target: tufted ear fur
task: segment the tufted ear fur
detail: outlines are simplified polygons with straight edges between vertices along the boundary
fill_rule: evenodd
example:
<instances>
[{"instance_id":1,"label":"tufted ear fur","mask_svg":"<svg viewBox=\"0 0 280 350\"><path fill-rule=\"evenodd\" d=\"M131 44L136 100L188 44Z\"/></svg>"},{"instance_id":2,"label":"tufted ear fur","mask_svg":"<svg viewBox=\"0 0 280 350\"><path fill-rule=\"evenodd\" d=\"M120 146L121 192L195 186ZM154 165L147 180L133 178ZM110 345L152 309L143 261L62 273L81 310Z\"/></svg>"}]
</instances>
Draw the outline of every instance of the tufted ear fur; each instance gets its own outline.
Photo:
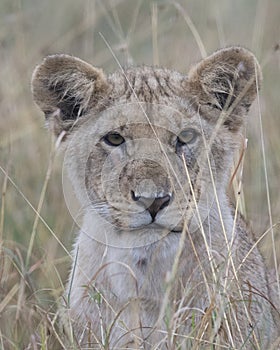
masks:
<instances>
[{"instance_id":1,"label":"tufted ear fur","mask_svg":"<svg viewBox=\"0 0 280 350\"><path fill-rule=\"evenodd\" d=\"M41 64L37 66L33 74L32 81L32 90L34 100L44 113L48 122L52 124L55 134L59 135L62 130L68 130L72 127L74 123L103 97L107 91L109 86L105 76L102 71L79 59L68 55L53 55L45 58Z\"/></svg>"},{"instance_id":2,"label":"tufted ear fur","mask_svg":"<svg viewBox=\"0 0 280 350\"><path fill-rule=\"evenodd\" d=\"M191 95L201 114L206 118L215 122L222 116L224 125L233 131L237 131L244 120L243 116L248 112L249 108L256 96L261 78L261 71L258 63L254 55L246 49L239 47L229 47L231 48L221 49L200 62L190 70L187 82L187 90ZM227 113L221 113L222 111Z\"/></svg>"}]
</instances>

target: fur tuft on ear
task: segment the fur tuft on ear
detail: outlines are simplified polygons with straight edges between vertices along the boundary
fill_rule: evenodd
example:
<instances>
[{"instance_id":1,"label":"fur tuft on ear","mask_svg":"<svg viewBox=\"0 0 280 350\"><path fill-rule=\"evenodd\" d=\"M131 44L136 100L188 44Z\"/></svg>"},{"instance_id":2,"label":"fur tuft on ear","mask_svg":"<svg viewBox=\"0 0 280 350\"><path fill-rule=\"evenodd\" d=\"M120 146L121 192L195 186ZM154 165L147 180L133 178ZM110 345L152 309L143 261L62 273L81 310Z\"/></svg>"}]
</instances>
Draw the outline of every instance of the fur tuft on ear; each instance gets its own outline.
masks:
<instances>
[{"instance_id":1,"label":"fur tuft on ear","mask_svg":"<svg viewBox=\"0 0 280 350\"><path fill-rule=\"evenodd\" d=\"M54 122L54 130L57 135L63 130L69 130L77 119L87 112L89 108L96 104L100 98L104 97L109 87L105 76L102 70L95 68L89 64L77 58L66 55L52 55L45 58L41 64L35 68L32 78L32 91L34 100L44 113L48 122Z\"/></svg>"},{"instance_id":2,"label":"fur tuft on ear","mask_svg":"<svg viewBox=\"0 0 280 350\"><path fill-rule=\"evenodd\" d=\"M240 47L229 47L231 48L221 49L200 62L190 70L186 86L201 114L208 119L212 119L215 123L219 117L223 115L224 119L224 125L233 131L238 130L244 119L243 116L248 113L249 108L254 100L258 90L261 79L261 71L258 63L254 55L249 51ZM227 113L221 113L222 111Z\"/></svg>"}]
</instances>

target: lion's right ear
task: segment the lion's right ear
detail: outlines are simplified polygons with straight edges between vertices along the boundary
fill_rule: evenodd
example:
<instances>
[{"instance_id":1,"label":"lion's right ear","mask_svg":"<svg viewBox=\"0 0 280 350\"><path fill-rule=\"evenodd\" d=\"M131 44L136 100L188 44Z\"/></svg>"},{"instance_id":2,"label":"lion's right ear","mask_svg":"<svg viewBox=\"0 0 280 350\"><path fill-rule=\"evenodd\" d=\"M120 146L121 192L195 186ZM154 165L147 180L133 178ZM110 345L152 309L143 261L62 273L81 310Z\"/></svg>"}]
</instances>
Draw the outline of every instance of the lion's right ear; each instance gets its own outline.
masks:
<instances>
[{"instance_id":1,"label":"lion's right ear","mask_svg":"<svg viewBox=\"0 0 280 350\"><path fill-rule=\"evenodd\" d=\"M105 95L109 87L107 80L102 70L95 68L89 64L77 58L66 55L53 55L45 58L41 64L37 66L33 74L32 81L32 91L34 100L44 113L48 122L52 124L55 134L59 135L61 131L70 129L77 120L81 117Z\"/></svg>"}]
</instances>

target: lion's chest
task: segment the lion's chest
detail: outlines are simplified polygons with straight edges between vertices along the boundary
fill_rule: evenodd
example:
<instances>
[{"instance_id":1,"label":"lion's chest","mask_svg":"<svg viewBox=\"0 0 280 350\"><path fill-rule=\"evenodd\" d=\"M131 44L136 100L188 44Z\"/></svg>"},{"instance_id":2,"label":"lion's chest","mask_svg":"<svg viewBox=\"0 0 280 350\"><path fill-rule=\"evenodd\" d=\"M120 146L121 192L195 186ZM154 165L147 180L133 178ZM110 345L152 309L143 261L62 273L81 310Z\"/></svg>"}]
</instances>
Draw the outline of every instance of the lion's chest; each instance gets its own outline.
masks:
<instances>
[{"instance_id":1,"label":"lion's chest","mask_svg":"<svg viewBox=\"0 0 280 350\"><path fill-rule=\"evenodd\" d=\"M132 298L139 298L143 300L160 301L164 294L166 287L166 280L167 274L171 271L178 247L178 240L173 238L172 240L167 239L158 241L153 244L135 248L109 248L106 255L106 260L108 264L106 270L106 279L110 287L110 292L120 301L124 302Z\"/></svg>"}]
</instances>

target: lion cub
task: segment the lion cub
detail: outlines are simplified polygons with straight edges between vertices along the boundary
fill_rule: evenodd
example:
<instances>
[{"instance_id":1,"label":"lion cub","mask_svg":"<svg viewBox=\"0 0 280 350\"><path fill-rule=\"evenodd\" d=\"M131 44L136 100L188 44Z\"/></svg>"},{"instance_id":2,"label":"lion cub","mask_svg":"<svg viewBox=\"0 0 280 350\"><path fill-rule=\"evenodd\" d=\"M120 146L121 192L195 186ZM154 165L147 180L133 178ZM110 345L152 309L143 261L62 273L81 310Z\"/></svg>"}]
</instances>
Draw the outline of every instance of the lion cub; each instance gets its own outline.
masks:
<instances>
[{"instance_id":1,"label":"lion cub","mask_svg":"<svg viewBox=\"0 0 280 350\"><path fill-rule=\"evenodd\" d=\"M240 146L247 113L256 96L261 78L260 68L253 54L240 47L230 47L216 52L192 67L187 75L163 68L140 66L118 71L107 76L100 70L77 58L65 55L48 56L34 71L32 83L34 100L44 113L49 124L57 136L62 135L66 147L65 162L70 179L84 215L83 224L74 245L72 269L67 289L68 302L65 313L70 321L64 324L67 333L73 327L76 345L80 348L132 349L254 349L277 348L279 333L276 305L272 303L265 265L249 229L230 203L227 194L234 153Z\"/></svg>"}]
</instances>

